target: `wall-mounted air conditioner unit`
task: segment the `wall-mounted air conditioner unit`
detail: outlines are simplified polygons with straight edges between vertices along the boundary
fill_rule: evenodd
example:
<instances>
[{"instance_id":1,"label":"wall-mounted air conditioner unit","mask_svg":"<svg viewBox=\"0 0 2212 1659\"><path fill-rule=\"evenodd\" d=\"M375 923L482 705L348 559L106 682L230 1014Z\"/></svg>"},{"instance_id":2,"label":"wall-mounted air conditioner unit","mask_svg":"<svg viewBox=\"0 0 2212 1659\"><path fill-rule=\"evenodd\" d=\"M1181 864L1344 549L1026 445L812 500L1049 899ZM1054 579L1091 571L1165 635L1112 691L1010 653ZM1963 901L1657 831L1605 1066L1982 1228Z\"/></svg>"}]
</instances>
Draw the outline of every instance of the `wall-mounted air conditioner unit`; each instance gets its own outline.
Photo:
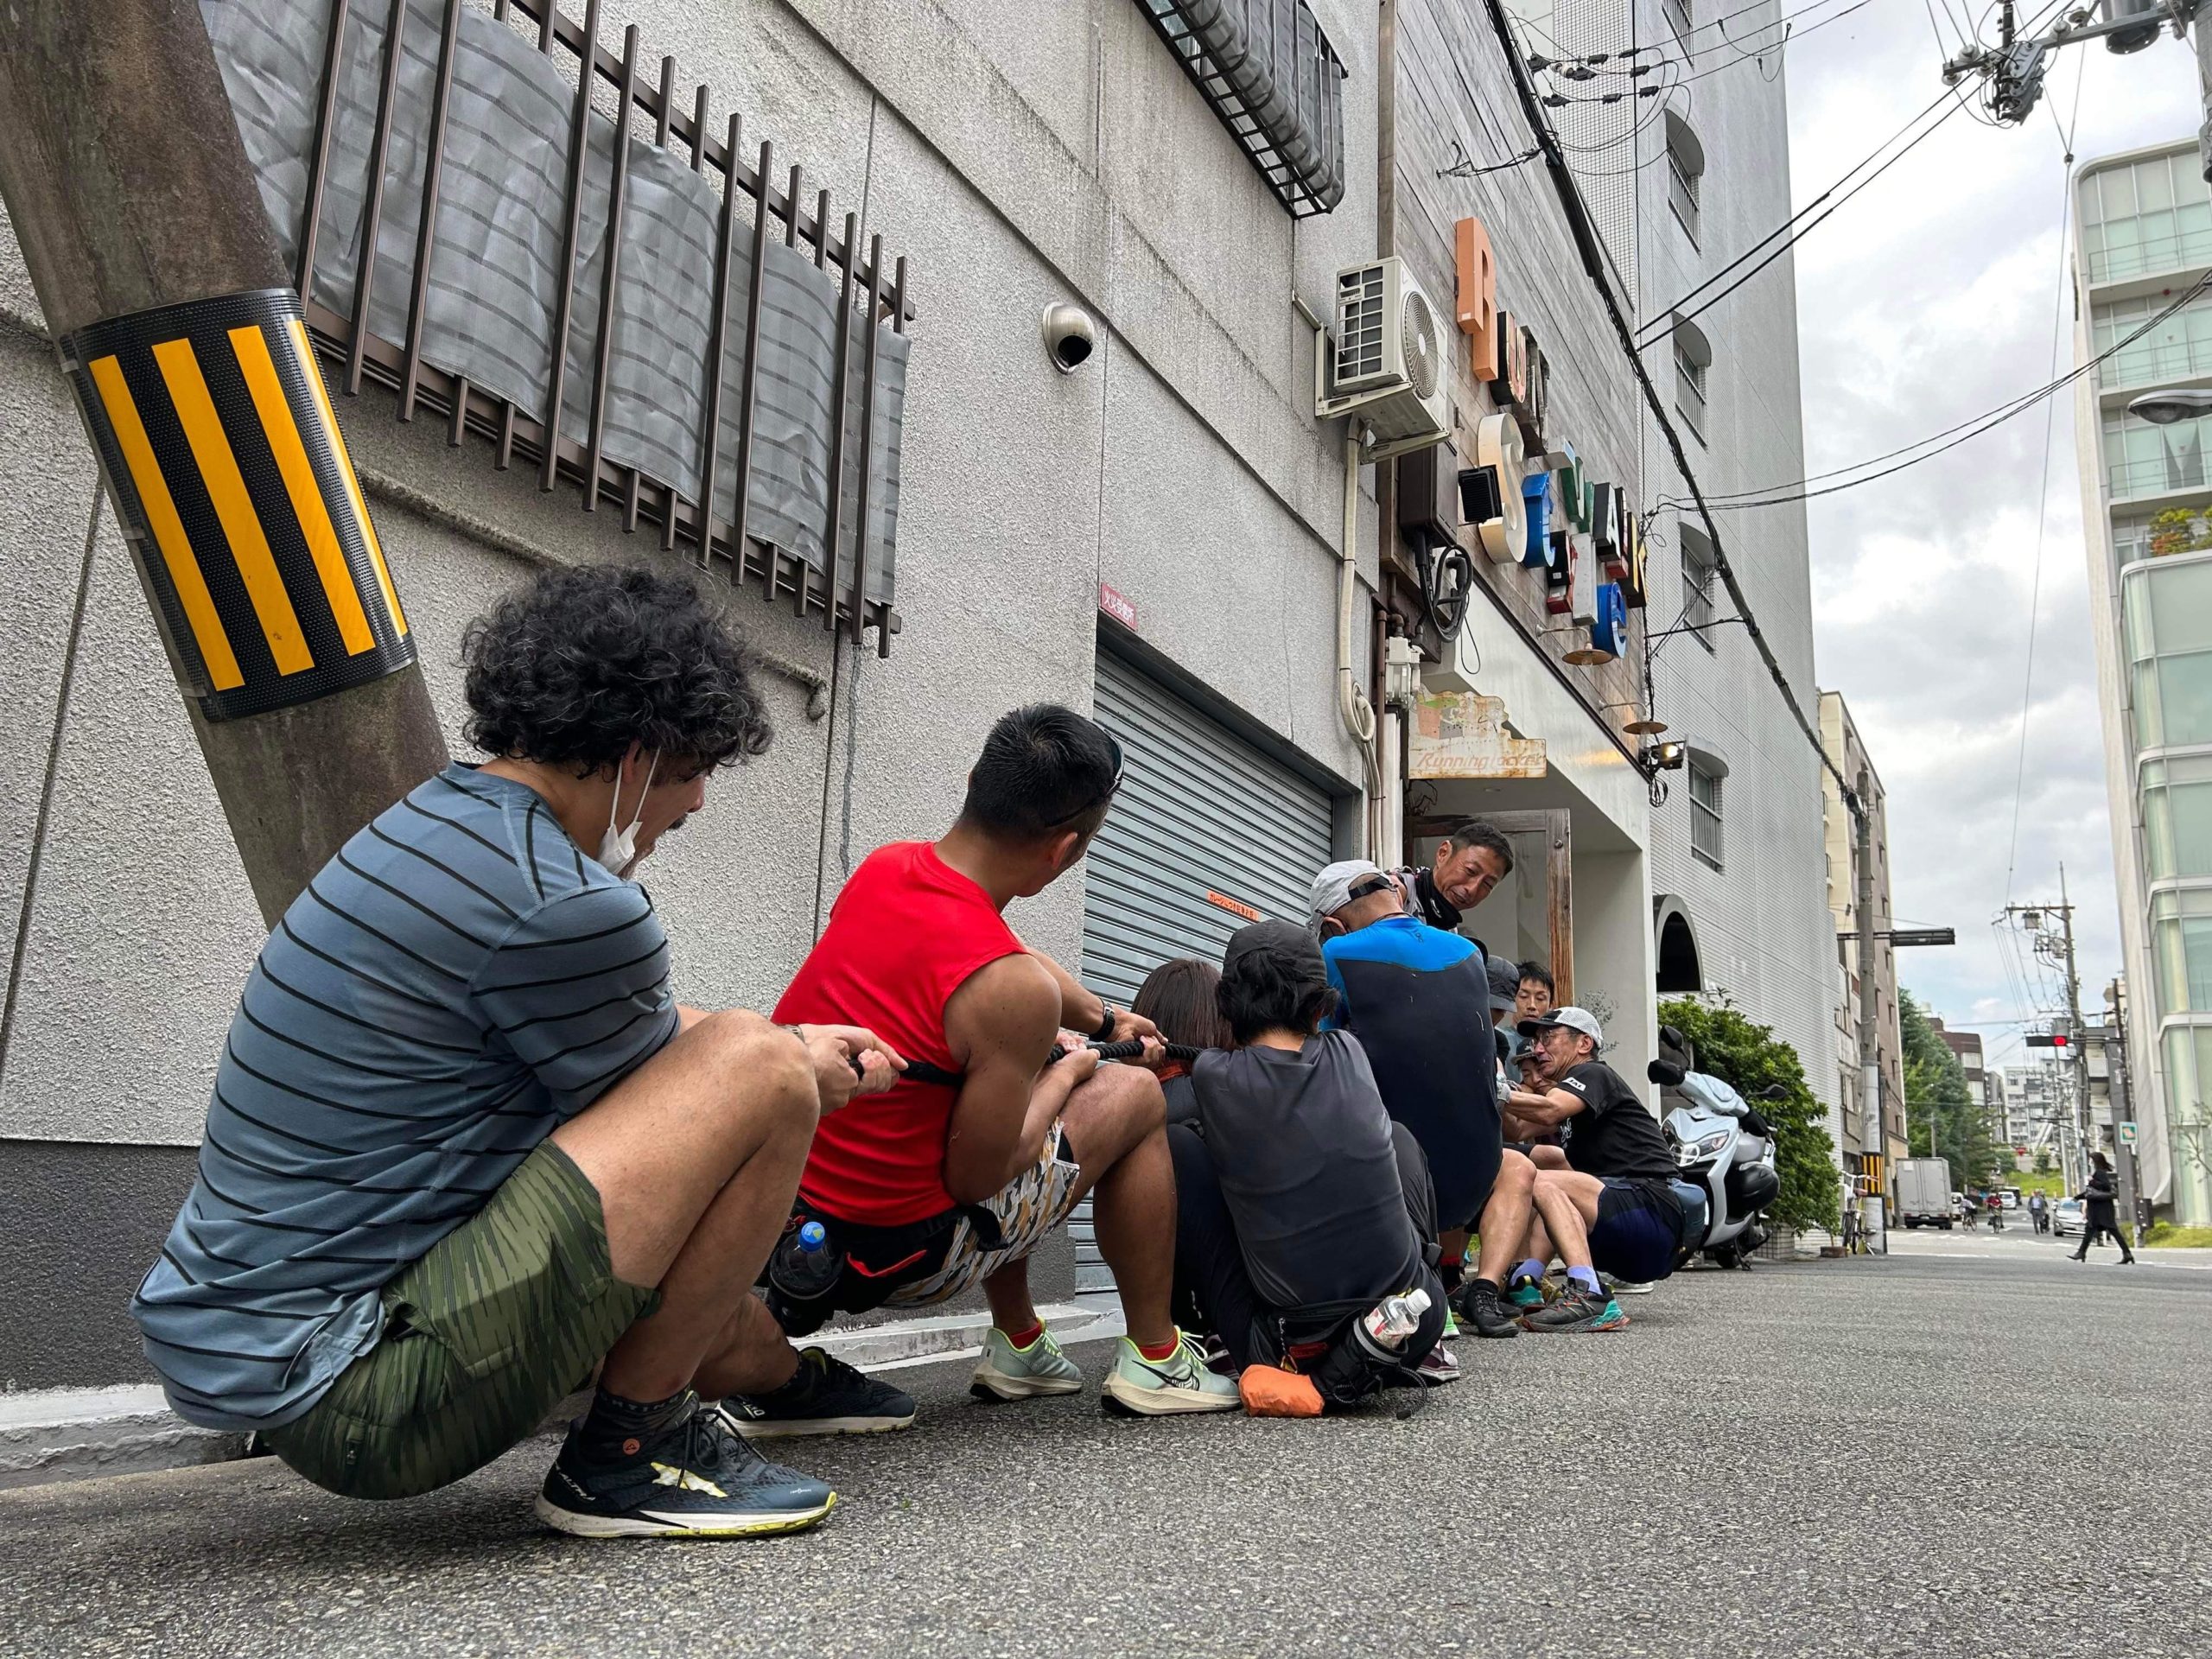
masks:
<instances>
[{"instance_id":1,"label":"wall-mounted air conditioner unit","mask_svg":"<svg viewBox=\"0 0 2212 1659\"><path fill-rule=\"evenodd\" d=\"M1444 385L1443 334L1437 310L1395 256L1345 268L1338 273L1333 337L1329 346L1327 385L1317 412L1321 418L1348 417L1368 433L1367 460L1378 460L1427 446L1447 435L1451 403Z\"/></svg>"}]
</instances>

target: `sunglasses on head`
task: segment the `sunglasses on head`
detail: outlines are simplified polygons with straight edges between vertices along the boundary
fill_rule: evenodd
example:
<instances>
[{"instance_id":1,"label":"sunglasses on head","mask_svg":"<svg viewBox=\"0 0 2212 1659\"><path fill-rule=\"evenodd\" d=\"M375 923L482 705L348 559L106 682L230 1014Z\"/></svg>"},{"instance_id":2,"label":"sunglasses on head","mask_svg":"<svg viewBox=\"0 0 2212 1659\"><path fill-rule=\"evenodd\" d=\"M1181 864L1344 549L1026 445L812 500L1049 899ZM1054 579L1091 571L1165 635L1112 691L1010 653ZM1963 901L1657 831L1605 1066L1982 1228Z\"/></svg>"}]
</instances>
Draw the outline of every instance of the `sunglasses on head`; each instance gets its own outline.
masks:
<instances>
[{"instance_id":1,"label":"sunglasses on head","mask_svg":"<svg viewBox=\"0 0 2212 1659\"><path fill-rule=\"evenodd\" d=\"M1123 779L1124 753L1117 741L1101 729L1112 758L1112 775L1106 789L1103 794L1046 827L1048 832L1061 830L1110 802L1115 797Z\"/></svg>"},{"instance_id":2,"label":"sunglasses on head","mask_svg":"<svg viewBox=\"0 0 2212 1659\"><path fill-rule=\"evenodd\" d=\"M1388 876L1377 874L1351 887L1347 893L1347 903L1357 900L1377 893L1395 889L1395 885Z\"/></svg>"}]
</instances>

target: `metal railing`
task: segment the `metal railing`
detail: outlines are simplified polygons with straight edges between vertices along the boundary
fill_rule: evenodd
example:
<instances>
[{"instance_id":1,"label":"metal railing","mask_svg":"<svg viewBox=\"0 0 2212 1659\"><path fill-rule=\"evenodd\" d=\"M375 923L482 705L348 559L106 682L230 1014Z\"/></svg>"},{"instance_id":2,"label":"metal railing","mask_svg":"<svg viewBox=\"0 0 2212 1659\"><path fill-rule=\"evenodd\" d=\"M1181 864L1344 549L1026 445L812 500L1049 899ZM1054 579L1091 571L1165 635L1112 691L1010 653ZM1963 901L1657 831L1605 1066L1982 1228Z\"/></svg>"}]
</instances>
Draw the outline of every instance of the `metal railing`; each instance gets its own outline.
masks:
<instances>
[{"instance_id":1,"label":"metal railing","mask_svg":"<svg viewBox=\"0 0 2212 1659\"><path fill-rule=\"evenodd\" d=\"M2194 451L2153 459L2107 463L2107 488L2114 499L2175 492L2205 489L2212 480L2202 452Z\"/></svg>"},{"instance_id":2,"label":"metal railing","mask_svg":"<svg viewBox=\"0 0 2212 1659\"><path fill-rule=\"evenodd\" d=\"M580 487L588 512L608 500L620 507L625 531L656 521L664 551L684 544L703 569L721 562L733 584L756 580L769 601L787 594L800 616L818 609L826 628L843 628L856 643L874 625L881 656L900 625L889 597L889 569L876 572L881 596L870 597L880 321L902 336L910 318L907 259L899 256L887 276L881 236L870 235L862 257L857 214L844 213L840 231L828 189L805 202L798 165L779 184L773 144L746 151L742 116L733 111L719 132L709 123L710 89L700 84L686 108L677 93L676 59L663 57L657 79L642 73L638 27L626 28L619 56L601 41L601 0L588 0L581 23L563 14L553 0L495 0L486 15L467 0L443 0L403 338L387 338L370 327L391 156L395 108L410 20L410 0L367 0L386 12L359 257L350 307L342 311L315 296L317 274L329 275L319 237L330 175L349 15L362 0L332 0L294 270L311 333L351 394L372 379L397 391L399 420L424 407L443 415L452 446L470 432L493 443L502 471L519 455L537 465L543 491L563 480ZM563 241L543 416L425 358L424 337L453 101L457 37L467 10L512 29L512 14L535 25L537 52L573 60L575 94L568 138ZM696 384L704 391L696 493L607 453L610 371L632 174L632 129L649 121L658 146L688 148L690 169L709 187L721 176L710 321ZM775 222L785 251L810 245L815 271L836 268L835 378L821 563L747 536L760 382L762 301ZM581 441L563 432L577 311L586 175L595 101L615 92L614 134L591 353L588 411ZM734 406L736 433L732 509L717 511L727 401ZM853 353L857 327L866 327L857 418L852 440ZM733 316L730 297L739 260L746 263L743 315ZM732 385L725 365L741 346L741 366ZM741 245L741 203L751 204L751 225ZM844 507L849 477L856 499L849 525Z\"/></svg>"},{"instance_id":3,"label":"metal railing","mask_svg":"<svg viewBox=\"0 0 2212 1659\"><path fill-rule=\"evenodd\" d=\"M2098 366L2098 383L2101 387L2115 388L2139 385L2148 382L2170 381L2212 372L2212 341L2185 340L2156 345L2138 344L2108 357Z\"/></svg>"},{"instance_id":4,"label":"metal railing","mask_svg":"<svg viewBox=\"0 0 2212 1659\"><path fill-rule=\"evenodd\" d=\"M2096 283L2113 282L2156 270L2183 269L2212 263L2212 231L2194 231L2151 238L2087 255L2090 280Z\"/></svg>"}]
</instances>

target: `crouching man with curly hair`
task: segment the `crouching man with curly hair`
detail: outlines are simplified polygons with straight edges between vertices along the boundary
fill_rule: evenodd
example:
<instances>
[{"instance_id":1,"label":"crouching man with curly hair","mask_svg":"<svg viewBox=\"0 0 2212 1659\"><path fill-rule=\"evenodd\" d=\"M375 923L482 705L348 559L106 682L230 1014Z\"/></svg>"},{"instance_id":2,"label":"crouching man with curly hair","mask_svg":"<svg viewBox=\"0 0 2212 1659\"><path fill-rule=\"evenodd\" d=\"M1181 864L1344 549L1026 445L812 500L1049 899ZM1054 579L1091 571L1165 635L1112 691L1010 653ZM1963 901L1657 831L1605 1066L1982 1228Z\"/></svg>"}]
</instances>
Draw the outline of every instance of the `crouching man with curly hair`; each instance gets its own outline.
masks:
<instances>
[{"instance_id":1,"label":"crouching man with curly hair","mask_svg":"<svg viewBox=\"0 0 2212 1659\"><path fill-rule=\"evenodd\" d=\"M399 1498L448 1484L518 1445L598 1364L598 1390L545 1480L537 1509L550 1525L582 1535L732 1535L809 1527L836 1502L827 1485L768 1464L734 1432L718 1401L784 1380L759 1373L760 1309L749 1290L786 1215L819 1116L893 1083L903 1062L865 1030L829 1025L782 1028L750 1012L699 1013L672 1000L668 942L648 896L626 876L663 836L704 805L709 773L765 750L772 735L736 641L689 582L634 569L556 572L503 601L466 636L467 738L493 759L446 767L355 835L289 908L250 974L218 1071L194 1185L133 1305L148 1353L180 1415L215 1429L257 1432L295 1471L338 1494Z\"/></svg>"}]
</instances>

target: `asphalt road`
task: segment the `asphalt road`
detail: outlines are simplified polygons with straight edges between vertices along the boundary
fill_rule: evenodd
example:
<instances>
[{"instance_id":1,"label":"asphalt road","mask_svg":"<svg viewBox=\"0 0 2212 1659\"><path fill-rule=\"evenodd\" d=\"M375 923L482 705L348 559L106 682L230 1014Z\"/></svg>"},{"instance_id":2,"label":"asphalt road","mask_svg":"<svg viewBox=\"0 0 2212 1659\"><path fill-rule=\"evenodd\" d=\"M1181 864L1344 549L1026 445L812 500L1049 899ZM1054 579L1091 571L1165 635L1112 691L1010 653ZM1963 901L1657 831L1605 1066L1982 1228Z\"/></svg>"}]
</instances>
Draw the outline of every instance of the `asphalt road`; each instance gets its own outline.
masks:
<instances>
[{"instance_id":1,"label":"asphalt road","mask_svg":"<svg viewBox=\"0 0 2212 1659\"><path fill-rule=\"evenodd\" d=\"M986 1408L964 1397L965 1363L906 1370L926 1414L907 1434L799 1444L791 1460L835 1480L843 1503L816 1534L755 1543L588 1543L540 1533L527 1510L550 1446L530 1445L450 1491L401 1504L347 1504L265 1461L0 1494L0 1653L95 1655L804 1654L836 1656L1279 1654L1743 1655L2201 1656L2212 1652L2212 1465L2204 1408L2212 1355L2212 1272L2189 1267L2076 1266L2025 1238L1912 1238L1890 1258L1685 1275L1629 1304L1636 1324L1620 1334L1460 1344L1467 1378L1410 1419L1133 1423L1101 1419L1094 1397ZM1107 1350L1076 1349L1096 1380Z\"/></svg>"}]
</instances>

